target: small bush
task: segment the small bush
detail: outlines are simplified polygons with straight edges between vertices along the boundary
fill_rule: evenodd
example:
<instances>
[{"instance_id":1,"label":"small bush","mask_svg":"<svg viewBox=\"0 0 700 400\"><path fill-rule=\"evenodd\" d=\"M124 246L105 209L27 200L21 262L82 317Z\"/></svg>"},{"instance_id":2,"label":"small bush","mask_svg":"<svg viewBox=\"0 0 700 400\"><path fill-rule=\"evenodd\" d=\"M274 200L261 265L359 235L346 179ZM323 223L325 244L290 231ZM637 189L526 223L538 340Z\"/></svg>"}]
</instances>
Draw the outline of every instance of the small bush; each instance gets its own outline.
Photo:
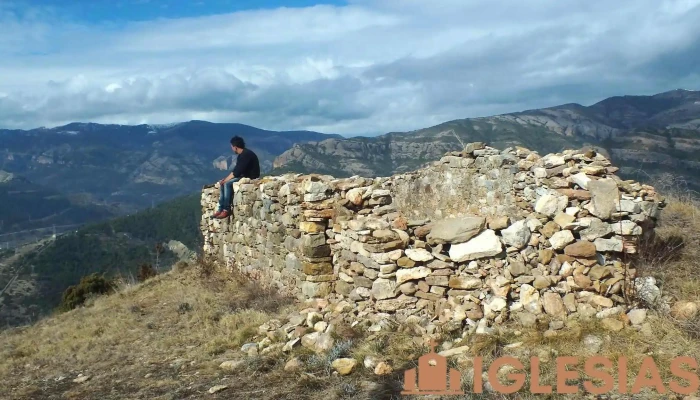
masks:
<instances>
[{"instance_id":1,"label":"small bush","mask_svg":"<svg viewBox=\"0 0 700 400\"><path fill-rule=\"evenodd\" d=\"M360 391L358 389L354 384L350 383L342 383L336 390L336 394L341 398L350 398L350 399L354 398L358 395Z\"/></svg>"},{"instance_id":2,"label":"small bush","mask_svg":"<svg viewBox=\"0 0 700 400\"><path fill-rule=\"evenodd\" d=\"M143 282L157 275L157 272L153 266L149 264L142 264L139 269L138 275L137 277L140 282Z\"/></svg>"},{"instance_id":3,"label":"small bush","mask_svg":"<svg viewBox=\"0 0 700 400\"><path fill-rule=\"evenodd\" d=\"M332 374L332 362L339 358L349 357L354 343L351 339L337 342L326 354L314 354L309 357L307 361L307 368L313 371L321 371L328 375Z\"/></svg>"},{"instance_id":4,"label":"small bush","mask_svg":"<svg viewBox=\"0 0 700 400\"><path fill-rule=\"evenodd\" d=\"M180 273L188 269L189 268L189 264L185 261L181 261L183 260L179 261L174 265L172 269L173 269L175 273Z\"/></svg>"},{"instance_id":5,"label":"small bush","mask_svg":"<svg viewBox=\"0 0 700 400\"><path fill-rule=\"evenodd\" d=\"M696 340L700 339L700 315L685 321L676 321L678 326L691 338Z\"/></svg>"},{"instance_id":6,"label":"small bush","mask_svg":"<svg viewBox=\"0 0 700 400\"><path fill-rule=\"evenodd\" d=\"M192 310L192 306L189 303L185 302L183 303L181 303L178 308L178 314L184 314Z\"/></svg>"},{"instance_id":7,"label":"small bush","mask_svg":"<svg viewBox=\"0 0 700 400\"><path fill-rule=\"evenodd\" d=\"M104 277L104 276L93 273L93 274L83 277L78 284L68 287L63 293L61 302L59 306L59 311L68 311L76 308L84 304L87 299L93 296L106 294L114 291L114 286L112 281Z\"/></svg>"},{"instance_id":8,"label":"small bush","mask_svg":"<svg viewBox=\"0 0 700 400\"><path fill-rule=\"evenodd\" d=\"M197 271L201 278L207 278L211 277L216 270L216 263L210 258L206 258L200 257L197 262Z\"/></svg>"}]
</instances>

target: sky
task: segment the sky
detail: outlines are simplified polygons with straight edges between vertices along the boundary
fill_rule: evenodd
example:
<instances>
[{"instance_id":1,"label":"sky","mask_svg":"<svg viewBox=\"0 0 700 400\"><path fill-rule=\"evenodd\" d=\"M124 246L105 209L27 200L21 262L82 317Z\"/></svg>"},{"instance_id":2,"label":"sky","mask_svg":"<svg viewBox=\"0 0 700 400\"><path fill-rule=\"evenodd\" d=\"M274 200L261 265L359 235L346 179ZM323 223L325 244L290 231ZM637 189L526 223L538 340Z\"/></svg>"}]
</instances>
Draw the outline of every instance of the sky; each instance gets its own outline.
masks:
<instances>
[{"instance_id":1,"label":"sky","mask_svg":"<svg viewBox=\"0 0 700 400\"><path fill-rule=\"evenodd\" d=\"M570 103L589 105L614 95L648 95L675 89L700 90L700 0L597 0L575 1L547 0L357 0L320 2L303 0L0 0L0 128L52 127L76 121L124 124L163 124L197 119L215 122L237 122L274 130L310 130L347 135L370 135L418 129L460 118L485 116Z\"/></svg>"}]
</instances>

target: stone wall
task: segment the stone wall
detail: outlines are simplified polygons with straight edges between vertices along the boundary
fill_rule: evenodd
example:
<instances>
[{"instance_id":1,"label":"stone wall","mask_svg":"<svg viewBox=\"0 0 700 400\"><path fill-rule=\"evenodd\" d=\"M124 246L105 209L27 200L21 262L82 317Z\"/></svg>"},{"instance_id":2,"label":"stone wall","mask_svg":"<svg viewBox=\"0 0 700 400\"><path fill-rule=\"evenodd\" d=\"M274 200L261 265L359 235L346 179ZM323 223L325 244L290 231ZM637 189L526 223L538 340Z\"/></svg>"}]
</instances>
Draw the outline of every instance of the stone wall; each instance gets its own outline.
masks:
<instances>
[{"instance_id":1,"label":"stone wall","mask_svg":"<svg viewBox=\"0 0 700 400\"><path fill-rule=\"evenodd\" d=\"M475 144L470 144L464 151L445 156L440 162L421 170L396 176L392 180L392 194L395 207L408 217L437 219L453 216L476 214L487 216L492 215L514 215L520 212L515 200L515 176L519 171L516 164L519 160L516 156L493 149L474 149Z\"/></svg>"},{"instance_id":2,"label":"stone wall","mask_svg":"<svg viewBox=\"0 0 700 400\"><path fill-rule=\"evenodd\" d=\"M625 262L625 254L636 252L635 243L641 235L651 234L662 202L652 187L620 179L608 159L591 151L567 151L542 157L524 148L495 149L473 142L461 152L450 153L426 169L396 176L371 179L355 177L344 179L314 175L286 175L235 184L234 215L230 220L209 220L218 200L218 188L205 189L202 195L204 250L265 283L271 283L302 298L324 298L343 303L349 321L378 316L407 321L437 318L440 323L457 329L466 325L481 331L510 317L529 325L540 315L555 319L605 317L624 311L634 283L634 273Z\"/></svg>"}]
</instances>

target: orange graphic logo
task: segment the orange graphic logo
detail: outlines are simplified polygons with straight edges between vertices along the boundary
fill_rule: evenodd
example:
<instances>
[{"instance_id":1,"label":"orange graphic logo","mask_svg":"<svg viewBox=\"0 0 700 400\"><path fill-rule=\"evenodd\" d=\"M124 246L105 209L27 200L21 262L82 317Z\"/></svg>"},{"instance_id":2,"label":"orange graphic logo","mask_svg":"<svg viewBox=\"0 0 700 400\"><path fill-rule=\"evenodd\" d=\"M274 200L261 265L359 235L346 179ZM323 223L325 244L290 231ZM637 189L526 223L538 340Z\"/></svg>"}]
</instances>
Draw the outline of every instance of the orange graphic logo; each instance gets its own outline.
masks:
<instances>
[{"instance_id":1,"label":"orange graphic logo","mask_svg":"<svg viewBox=\"0 0 700 400\"><path fill-rule=\"evenodd\" d=\"M436 342L431 339L431 352L420 357L418 361L418 367L404 372L404 383L402 395L450 395L465 394L460 388L461 384L461 373L455 369L450 369L448 374L447 359L439 354L435 353ZM449 387L448 384L448 377L449 375Z\"/></svg>"}]
</instances>

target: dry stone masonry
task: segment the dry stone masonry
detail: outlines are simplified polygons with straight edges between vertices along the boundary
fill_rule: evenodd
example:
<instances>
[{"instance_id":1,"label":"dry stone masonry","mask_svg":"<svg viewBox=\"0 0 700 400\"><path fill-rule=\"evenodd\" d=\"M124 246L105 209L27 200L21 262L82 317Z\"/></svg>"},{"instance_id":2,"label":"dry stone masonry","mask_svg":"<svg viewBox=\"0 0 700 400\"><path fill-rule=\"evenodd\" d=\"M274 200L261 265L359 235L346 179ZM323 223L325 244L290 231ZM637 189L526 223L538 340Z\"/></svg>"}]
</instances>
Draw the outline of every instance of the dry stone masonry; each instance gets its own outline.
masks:
<instances>
[{"instance_id":1,"label":"dry stone masonry","mask_svg":"<svg viewBox=\"0 0 700 400\"><path fill-rule=\"evenodd\" d=\"M394 322L450 331L489 332L492 326L510 319L532 326L539 317L553 320L599 318L604 319L628 312L633 292L651 303L660 295L653 279L637 279L625 256L636 252L638 238L652 233L663 199L649 186L616 177L616 169L604 156L586 149L542 156L521 147L499 150L480 143L470 143L463 151L450 153L424 169L390 177L336 179L330 176L289 174L234 184L234 215L228 220L209 219L218 204L219 187L206 188L202 194L204 251L260 281L312 302L310 310L262 328L272 333L269 338L292 340L284 346L291 347L296 343L316 349L328 348L333 320L365 325L371 330L379 330ZM302 338L299 325L315 330Z\"/></svg>"}]
</instances>

